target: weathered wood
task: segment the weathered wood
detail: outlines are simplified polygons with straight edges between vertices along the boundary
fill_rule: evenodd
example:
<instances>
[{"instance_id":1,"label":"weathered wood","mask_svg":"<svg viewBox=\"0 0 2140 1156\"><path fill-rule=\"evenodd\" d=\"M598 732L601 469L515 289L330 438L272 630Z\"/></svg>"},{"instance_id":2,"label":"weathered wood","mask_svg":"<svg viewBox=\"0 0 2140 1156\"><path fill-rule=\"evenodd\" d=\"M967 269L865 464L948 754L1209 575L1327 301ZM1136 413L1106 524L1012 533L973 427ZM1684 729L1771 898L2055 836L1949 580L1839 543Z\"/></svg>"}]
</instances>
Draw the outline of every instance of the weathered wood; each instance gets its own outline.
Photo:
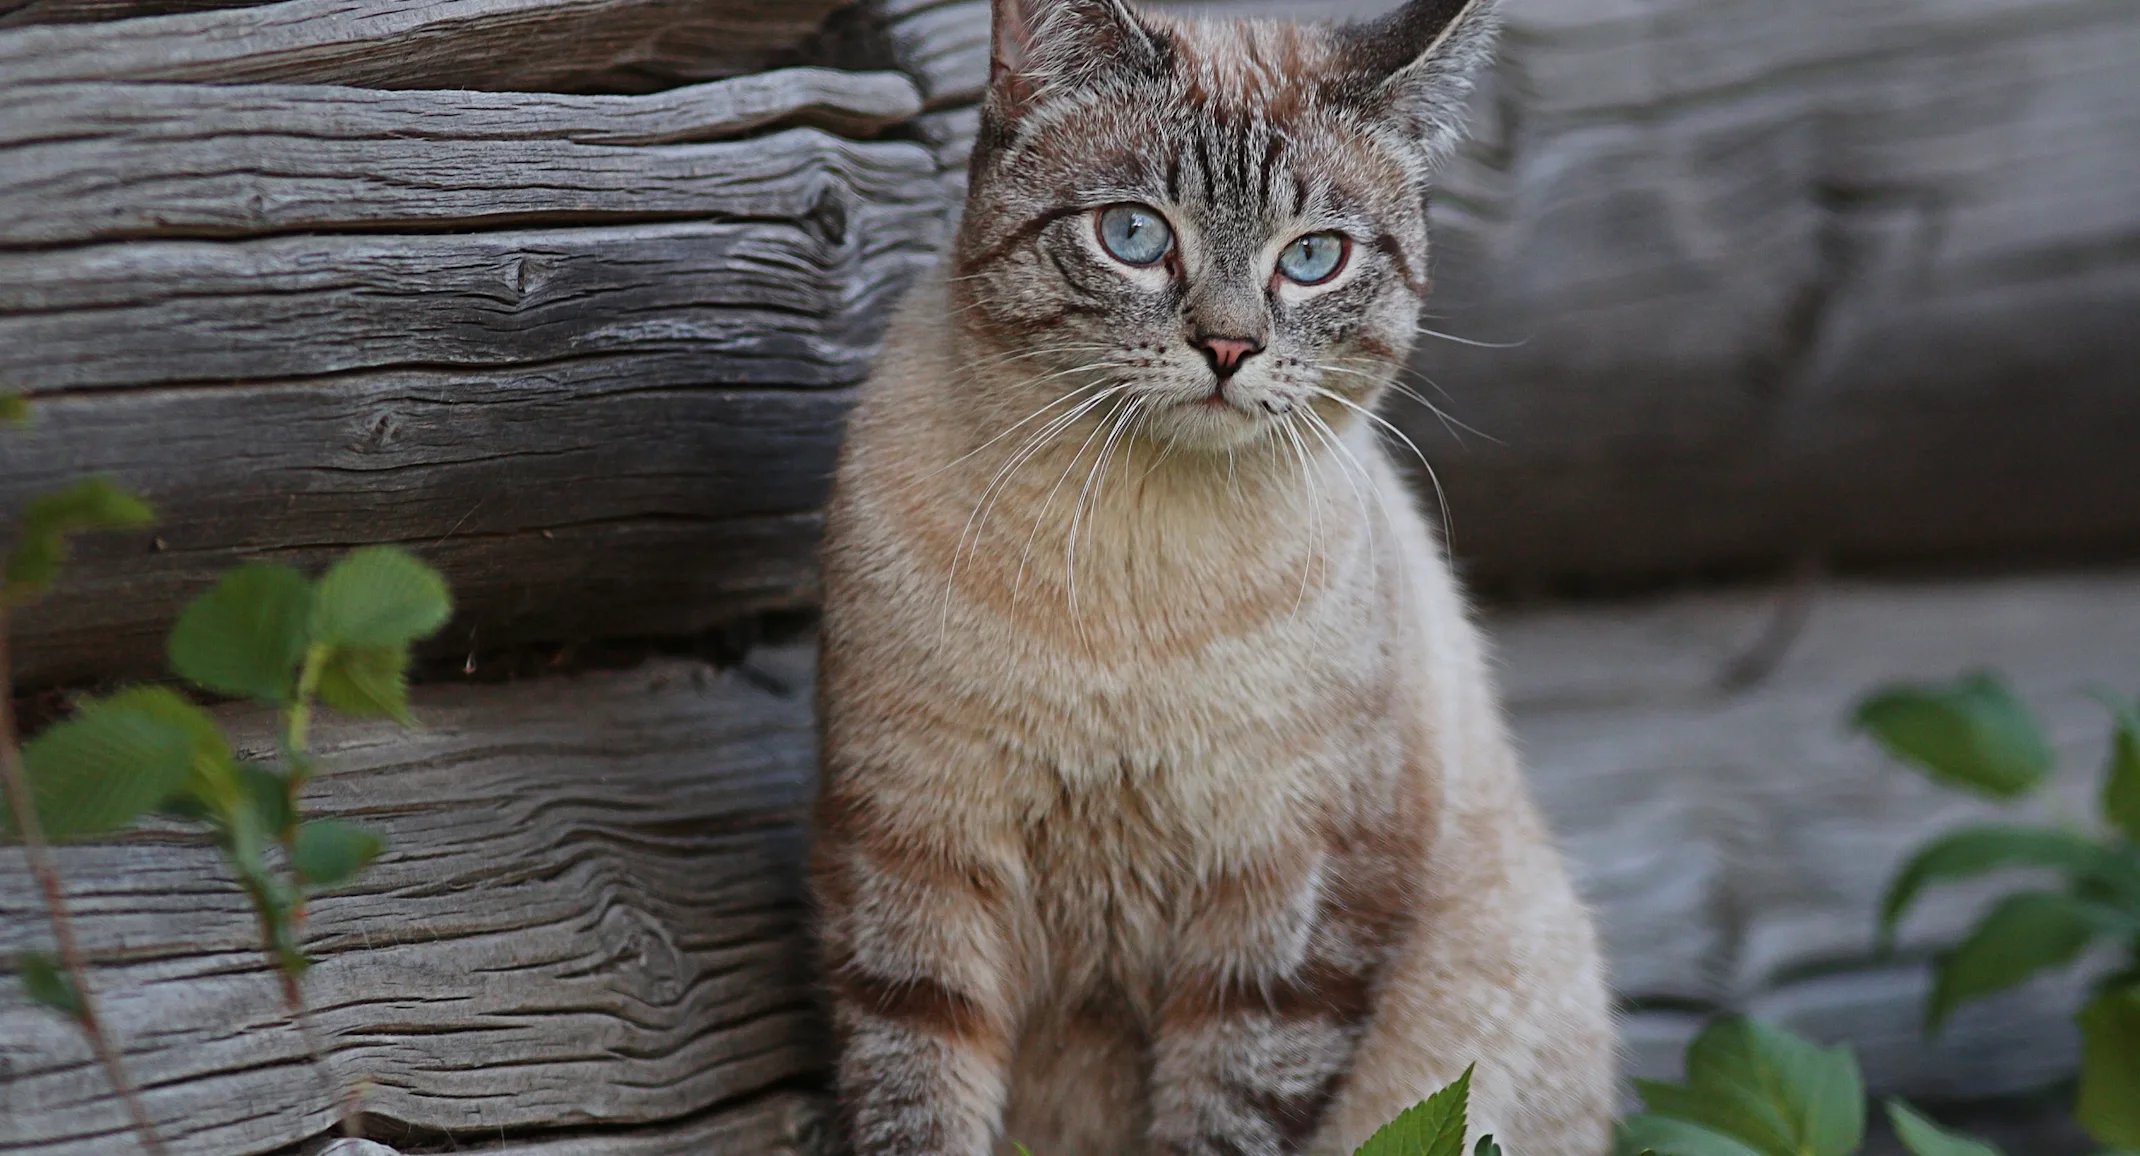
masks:
<instances>
[{"instance_id":1,"label":"weathered wood","mask_svg":"<svg viewBox=\"0 0 2140 1156\"><path fill-rule=\"evenodd\" d=\"M0 511L85 472L108 471L149 496L162 516L152 534L89 537L55 592L14 619L18 680L37 685L161 671L163 638L178 610L230 563L266 555L316 567L345 547L366 542L404 542L442 568L457 591L458 615L435 648L456 655L524 642L691 633L758 610L806 605L816 590L811 551L850 391L738 389L722 383L720 362L688 351L571 359L505 373L408 370L216 388L150 389L49 398L34 428L8 434Z\"/></svg>"},{"instance_id":2,"label":"weathered wood","mask_svg":"<svg viewBox=\"0 0 2140 1156\"><path fill-rule=\"evenodd\" d=\"M37 391L316 375L398 365L490 366L525 365L606 352L691 348L707 357L711 376L733 383L826 384L852 382L862 374L888 299L927 255L935 207L847 205L831 185L807 222L708 222L448 235L275 237L232 243L155 242L0 254L0 347L37 352L12 370L14 386Z\"/></svg>"},{"instance_id":3,"label":"weathered wood","mask_svg":"<svg viewBox=\"0 0 2140 1156\"><path fill-rule=\"evenodd\" d=\"M1705 1009L1735 1008L1777 1019L1824 1039L1852 1039L1879 1088L1938 1099L2042 1087L2072 1069L2076 1046L2070 1016L2085 985L2063 976L1962 1011L1938 1042L1921 1038L1925 958L1965 930L1987 895L2014 882L1932 893L1903 929L1900 956L1884 961L1873 949L1873 911L1896 867L1922 840L1994 810L1932 787L1844 726L1854 700L1888 680L1944 678L1987 665L2000 669L2047 723L2070 813L2089 813L2110 725L2087 687L2140 685L2140 575L2129 573L1913 585L1846 585L1814 591L1803 627L1768 678L1741 692L1719 686L1779 609L1777 597L1760 591L1510 614L1496 620L1509 703L1535 784L1602 922L1618 990L1641 1011L1629 1023L1635 1068L1670 1072Z\"/></svg>"},{"instance_id":4,"label":"weathered wood","mask_svg":"<svg viewBox=\"0 0 2140 1156\"><path fill-rule=\"evenodd\" d=\"M268 0L0 0L0 28L32 24L78 23L182 13L263 3Z\"/></svg>"},{"instance_id":5,"label":"weathered wood","mask_svg":"<svg viewBox=\"0 0 2140 1156\"><path fill-rule=\"evenodd\" d=\"M718 674L701 665L663 661L635 671L489 687L431 687L418 695L421 732L329 721L317 734L329 769L307 796L317 813L355 817L386 832L390 852L356 884L313 904L308 948L319 960L306 987L340 1073L369 1082L365 1103L383 1137L404 1125L474 1145L513 1130L574 1128L554 1141L532 1136L504 1149L533 1156L675 1152L686 1142L737 1144L698 1151L796 1151L812 1115L796 1096L758 1096L819 1069L823 1046L812 994L800 869L812 754L805 648L760 650L745 669ZM60 852L111 1019L154 1114L181 1153L239 1156L273 1151L331 1126L259 954L251 918L209 846L173 828ZM10 996L0 1003L0 1145L45 1156L109 1154L118 1122L79 1038L65 1023ZM43 942L36 897L14 849L0 849L0 947L13 951ZM588 1129L679 1120L734 1103L739 1110L613 1146ZM257 737L270 719L224 712Z\"/></svg>"},{"instance_id":6,"label":"weathered wood","mask_svg":"<svg viewBox=\"0 0 2140 1156\"><path fill-rule=\"evenodd\" d=\"M90 80L334 83L377 88L462 88L483 90L646 91L801 62L802 48L841 0L365 0L286 0L274 3L88 24L29 25L0 30L0 84Z\"/></svg>"},{"instance_id":7,"label":"weathered wood","mask_svg":"<svg viewBox=\"0 0 2140 1156\"><path fill-rule=\"evenodd\" d=\"M901 142L856 143L807 128L708 144L768 124L800 120L864 132L904 119L920 109L914 87L902 76L795 69L637 97L358 90L323 86L61 85L0 88L0 150L9 174L0 187L0 246L39 246L118 238L350 229L495 227L517 223L708 217L739 219L827 217L864 203L931 208L935 192L919 182L931 169L917 146Z\"/></svg>"}]
</instances>

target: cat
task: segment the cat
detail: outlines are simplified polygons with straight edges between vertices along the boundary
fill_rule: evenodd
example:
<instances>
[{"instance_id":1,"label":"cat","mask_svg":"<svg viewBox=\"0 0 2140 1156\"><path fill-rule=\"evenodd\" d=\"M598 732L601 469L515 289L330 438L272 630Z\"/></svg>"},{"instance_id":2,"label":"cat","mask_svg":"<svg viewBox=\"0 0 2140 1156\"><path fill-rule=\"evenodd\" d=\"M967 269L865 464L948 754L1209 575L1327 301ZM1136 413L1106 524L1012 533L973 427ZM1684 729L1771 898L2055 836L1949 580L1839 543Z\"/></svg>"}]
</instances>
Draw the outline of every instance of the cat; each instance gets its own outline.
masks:
<instances>
[{"instance_id":1,"label":"cat","mask_svg":"<svg viewBox=\"0 0 2140 1156\"><path fill-rule=\"evenodd\" d=\"M993 0L992 64L962 220L944 268L902 304L852 418L825 527L820 699L823 766L810 862L845 1126L858 1156L985 1156L1024 1143L1038 1156L1347 1154L1379 1126L1476 1063L1472 1121L1520 1156L1597 1156L1608 1149L1616 1044L1594 931L1520 777L1479 637L1435 538L1386 450L1375 403L1394 386L1428 289L1424 201L1430 167L1450 146L1495 25L1487 0L1415 0L1379 22L1347 26L1195 21L1132 10L1119 0Z\"/></svg>"}]
</instances>

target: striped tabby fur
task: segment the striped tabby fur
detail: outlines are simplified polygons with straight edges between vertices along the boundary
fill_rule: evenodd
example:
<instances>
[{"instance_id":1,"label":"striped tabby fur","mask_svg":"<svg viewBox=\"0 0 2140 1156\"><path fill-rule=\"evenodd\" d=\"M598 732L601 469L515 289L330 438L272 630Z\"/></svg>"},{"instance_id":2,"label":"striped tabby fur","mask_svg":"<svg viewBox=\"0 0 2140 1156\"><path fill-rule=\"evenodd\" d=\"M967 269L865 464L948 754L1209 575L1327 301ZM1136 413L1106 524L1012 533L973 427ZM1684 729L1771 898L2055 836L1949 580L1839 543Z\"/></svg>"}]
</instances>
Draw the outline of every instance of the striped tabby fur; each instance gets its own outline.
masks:
<instances>
[{"instance_id":1,"label":"striped tabby fur","mask_svg":"<svg viewBox=\"0 0 2140 1156\"><path fill-rule=\"evenodd\" d=\"M1377 1126L1477 1061L1474 1120L1522 1156L1596 1156L1606 1150L1615 1047L1592 929L1519 777L1480 643L1446 563L1368 416L1397 375L1427 288L1424 191L1492 37L1486 0L1418 0L1374 25L1199 23L1131 11L1116 0L996 0L995 64L961 230L945 271L903 306L851 425L824 546L823 759L812 864L847 1125L859 1156L986 1156L1022 1140L1039 1156L1346 1154ZM1139 267L1109 254L1096 213L1117 203L1150 206L1172 227L1166 258ZM1318 230L1345 236L1343 266L1323 284L1299 284L1274 271L1286 243ZM1251 350L1225 376L1222 342Z\"/></svg>"}]
</instances>

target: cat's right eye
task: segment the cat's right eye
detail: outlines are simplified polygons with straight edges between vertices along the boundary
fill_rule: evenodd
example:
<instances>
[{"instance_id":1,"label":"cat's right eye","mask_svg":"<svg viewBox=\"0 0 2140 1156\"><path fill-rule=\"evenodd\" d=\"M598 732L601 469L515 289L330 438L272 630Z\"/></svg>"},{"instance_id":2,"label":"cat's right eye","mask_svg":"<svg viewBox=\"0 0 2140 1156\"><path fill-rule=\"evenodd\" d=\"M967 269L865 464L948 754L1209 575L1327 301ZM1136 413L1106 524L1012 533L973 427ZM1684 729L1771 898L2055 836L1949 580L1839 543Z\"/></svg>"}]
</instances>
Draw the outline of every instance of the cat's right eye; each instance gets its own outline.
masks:
<instances>
[{"instance_id":1,"label":"cat's right eye","mask_svg":"<svg viewBox=\"0 0 2140 1156\"><path fill-rule=\"evenodd\" d=\"M1161 260L1172 248L1173 234L1165 219L1156 209L1140 204L1117 204L1100 209L1096 215L1095 228L1102 247L1116 259L1133 266L1149 266Z\"/></svg>"}]
</instances>

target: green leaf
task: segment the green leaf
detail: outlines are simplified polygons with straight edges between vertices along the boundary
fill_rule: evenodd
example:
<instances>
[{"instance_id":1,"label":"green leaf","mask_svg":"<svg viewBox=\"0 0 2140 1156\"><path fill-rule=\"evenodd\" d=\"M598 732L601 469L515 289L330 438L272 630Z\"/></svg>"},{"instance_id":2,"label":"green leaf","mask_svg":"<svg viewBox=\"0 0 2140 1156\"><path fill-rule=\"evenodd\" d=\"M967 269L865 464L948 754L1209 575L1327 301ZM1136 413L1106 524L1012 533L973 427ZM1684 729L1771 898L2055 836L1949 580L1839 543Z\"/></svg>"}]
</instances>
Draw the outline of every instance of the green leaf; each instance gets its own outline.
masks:
<instances>
[{"instance_id":1,"label":"green leaf","mask_svg":"<svg viewBox=\"0 0 2140 1156\"><path fill-rule=\"evenodd\" d=\"M14 545L6 558L5 581L9 596L19 598L43 592L55 579L69 552L67 536L80 531L137 528L154 522L154 511L141 499L104 476L94 476L33 500L23 513Z\"/></svg>"},{"instance_id":2,"label":"green leaf","mask_svg":"<svg viewBox=\"0 0 2140 1156\"><path fill-rule=\"evenodd\" d=\"M407 707L409 654L405 647L334 648L322 668L317 688L320 699L337 710L364 717L388 717L409 726L415 722Z\"/></svg>"},{"instance_id":3,"label":"green leaf","mask_svg":"<svg viewBox=\"0 0 2140 1156\"><path fill-rule=\"evenodd\" d=\"M1980 672L1943 685L1893 685L1862 701L1854 717L1855 724L1875 737L1894 757L1928 772L1935 780L1997 799L2014 799L2036 788L2051 771L2052 753L2034 720L1997 676Z\"/></svg>"},{"instance_id":4,"label":"green leaf","mask_svg":"<svg viewBox=\"0 0 2140 1156\"><path fill-rule=\"evenodd\" d=\"M2115 909L2064 894L2045 891L2025 891L2003 897L1958 946L1941 956L1937 964L1933 991L1927 1009L1927 1030L1936 1032L1960 1004L2018 985L2038 972L2070 963L2099 933L2124 931L2129 924Z\"/></svg>"},{"instance_id":5,"label":"green leaf","mask_svg":"<svg viewBox=\"0 0 2140 1156\"><path fill-rule=\"evenodd\" d=\"M252 761L236 763L235 772L242 789L243 804L248 808L259 835L279 842L291 833L297 818L291 795L291 783L285 775L271 767Z\"/></svg>"},{"instance_id":6,"label":"green leaf","mask_svg":"<svg viewBox=\"0 0 2140 1156\"><path fill-rule=\"evenodd\" d=\"M2082 1075L2076 1118L2095 1140L2112 1148L2140 1150L2140 983L2105 990L2081 1010L2077 1018L2083 1035Z\"/></svg>"},{"instance_id":7,"label":"green leaf","mask_svg":"<svg viewBox=\"0 0 2140 1156\"><path fill-rule=\"evenodd\" d=\"M1490 1134L1480 1138L1474 1149L1473 1156L1503 1156L1503 1151Z\"/></svg>"},{"instance_id":8,"label":"green leaf","mask_svg":"<svg viewBox=\"0 0 2140 1156\"><path fill-rule=\"evenodd\" d=\"M2007 867L2039 867L2061 871L2074 878L2100 880L2132 895L2140 904L2140 876L2133 864L2104 845L2068 831L1994 824L1960 829L1940 837L1922 847L1897 874L1882 905L1880 920L1883 939L1890 937L1902 916L1928 884L1972 878Z\"/></svg>"},{"instance_id":9,"label":"green leaf","mask_svg":"<svg viewBox=\"0 0 2140 1156\"><path fill-rule=\"evenodd\" d=\"M1376 1132L1356 1151L1355 1156L1462 1156L1466 1140L1469 1090L1474 1068L1468 1068L1456 1081L1401 1114Z\"/></svg>"},{"instance_id":10,"label":"green leaf","mask_svg":"<svg viewBox=\"0 0 2140 1156\"><path fill-rule=\"evenodd\" d=\"M1627 1154L1653 1154L1657 1156L1765 1156L1764 1152L1724 1135L1685 1121L1653 1114L1639 1114L1625 1119L1619 1124L1618 1151Z\"/></svg>"},{"instance_id":11,"label":"green leaf","mask_svg":"<svg viewBox=\"0 0 2140 1156\"><path fill-rule=\"evenodd\" d=\"M1903 1101L1894 1098L1885 1105L1890 1122L1905 1148L1916 1156L2003 1156L2000 1150L1994 1146L1946 1131L1913 1110Z\"/></svg>"},{"instance_id":12,"label":"green leaf","mask_svg":"<svg viewBox=\"0 0 2140 1156\"><path fill-rule=\"evenodd\" d=\"M167 650L172 670L190 682L219 693L279 704L291 703L297 665L303 654L312 598L311 585L296 569L278 564L253 563L224 572L215 586L194 600L180 616L168 639Z\"/></svg>"},{"instance_id":13,"label":"green leaf","mask_svg":"<svg viewBox=\"0 0 2140 1156\"><path fill-rule=\"evenodd\" d=\"M390 546L374 546L355 550L331 567L318 583L311 621L312 641L348 648L397 647L431 635L449 619L453 607L444 579L406 550Z\"/></svg>"},{"instance_id":14,"label":"green leaf","mask_svg":"<svg viewBox=\"0 0 2140 1156\"><path fill-rule=\"evenodd\" d=\"M2102 809L2109 822L2129 840L2140 842L2140 712L2129 706L2119 706L2115 713L2116 722L2101 800Z\"/></svg>"},{"instance_id":15,"label":"green leaf","mask_svg":"<svg viewBox=\"0 0 2140 1156\"><path fill-rule=\"evenodd\" d=\"M1854 1059L1847 1048L1823 1049L1783 1029L1736 1017L1711 1024L1690 1044L1686 1058L1687 1080L1683 1086L1641 1081L1637 1086L1652 1116L1675 1120L1728 1139L1764 1156L1850 1156L1862 1142L1864 1127L1863 1085ZM1672 1146L1706 1141L1675 1133L1666 1143L1649 1144L1663 1154Z\"/></svg>"},{"instance_id":16,"label":"green leaf","mask_svg":"<svg viewBox=\"0 0 2140 1156\"><path fill-rule=\"evenodd\" d=\"M56 840L89 837L121 829L178 793L188 780L194 764L194 736L157 701L166 696L188 710L191 706L162 688L135 688L110 698L86 702L75 716L54 725L22 747L23 763L45 835Z\"/></svg>"},{"instance_id":17,"label":"green leaf","mask_svg":"<svg viewBox=\"0 0 2140 1156\"><path fill-rule=\"evenodd\" d=\"M24 952L17 956L17 965L27 994L33 1002L62 1013L78 1021L84 1018L85 1006L71 977L56 959L40 952Z\"/></svg>"},{"instance_id":18,"label":"green leaf","mask_svg":"<svg viewBox=\"0 0 2140 1156\"><path fill-rule=\"evenodd\" d=\"M292 866L307 884L316 888L330 887L348 881L376 859L384 848L383 839L368 828L337 819L319 819L299 825L291 854Z\"/></svg>"},{"instance_id":19,"label":"green leaf","mask_svg":"<svg viewBox=\"0 0 2140 1156\"><path fill-rule=\"evenodd\" d=\"M28 425L33 420L33 412L27 399L18 393L12 392L0 393L0 423L19 427Z\"/></svg>"}]
</instances>

